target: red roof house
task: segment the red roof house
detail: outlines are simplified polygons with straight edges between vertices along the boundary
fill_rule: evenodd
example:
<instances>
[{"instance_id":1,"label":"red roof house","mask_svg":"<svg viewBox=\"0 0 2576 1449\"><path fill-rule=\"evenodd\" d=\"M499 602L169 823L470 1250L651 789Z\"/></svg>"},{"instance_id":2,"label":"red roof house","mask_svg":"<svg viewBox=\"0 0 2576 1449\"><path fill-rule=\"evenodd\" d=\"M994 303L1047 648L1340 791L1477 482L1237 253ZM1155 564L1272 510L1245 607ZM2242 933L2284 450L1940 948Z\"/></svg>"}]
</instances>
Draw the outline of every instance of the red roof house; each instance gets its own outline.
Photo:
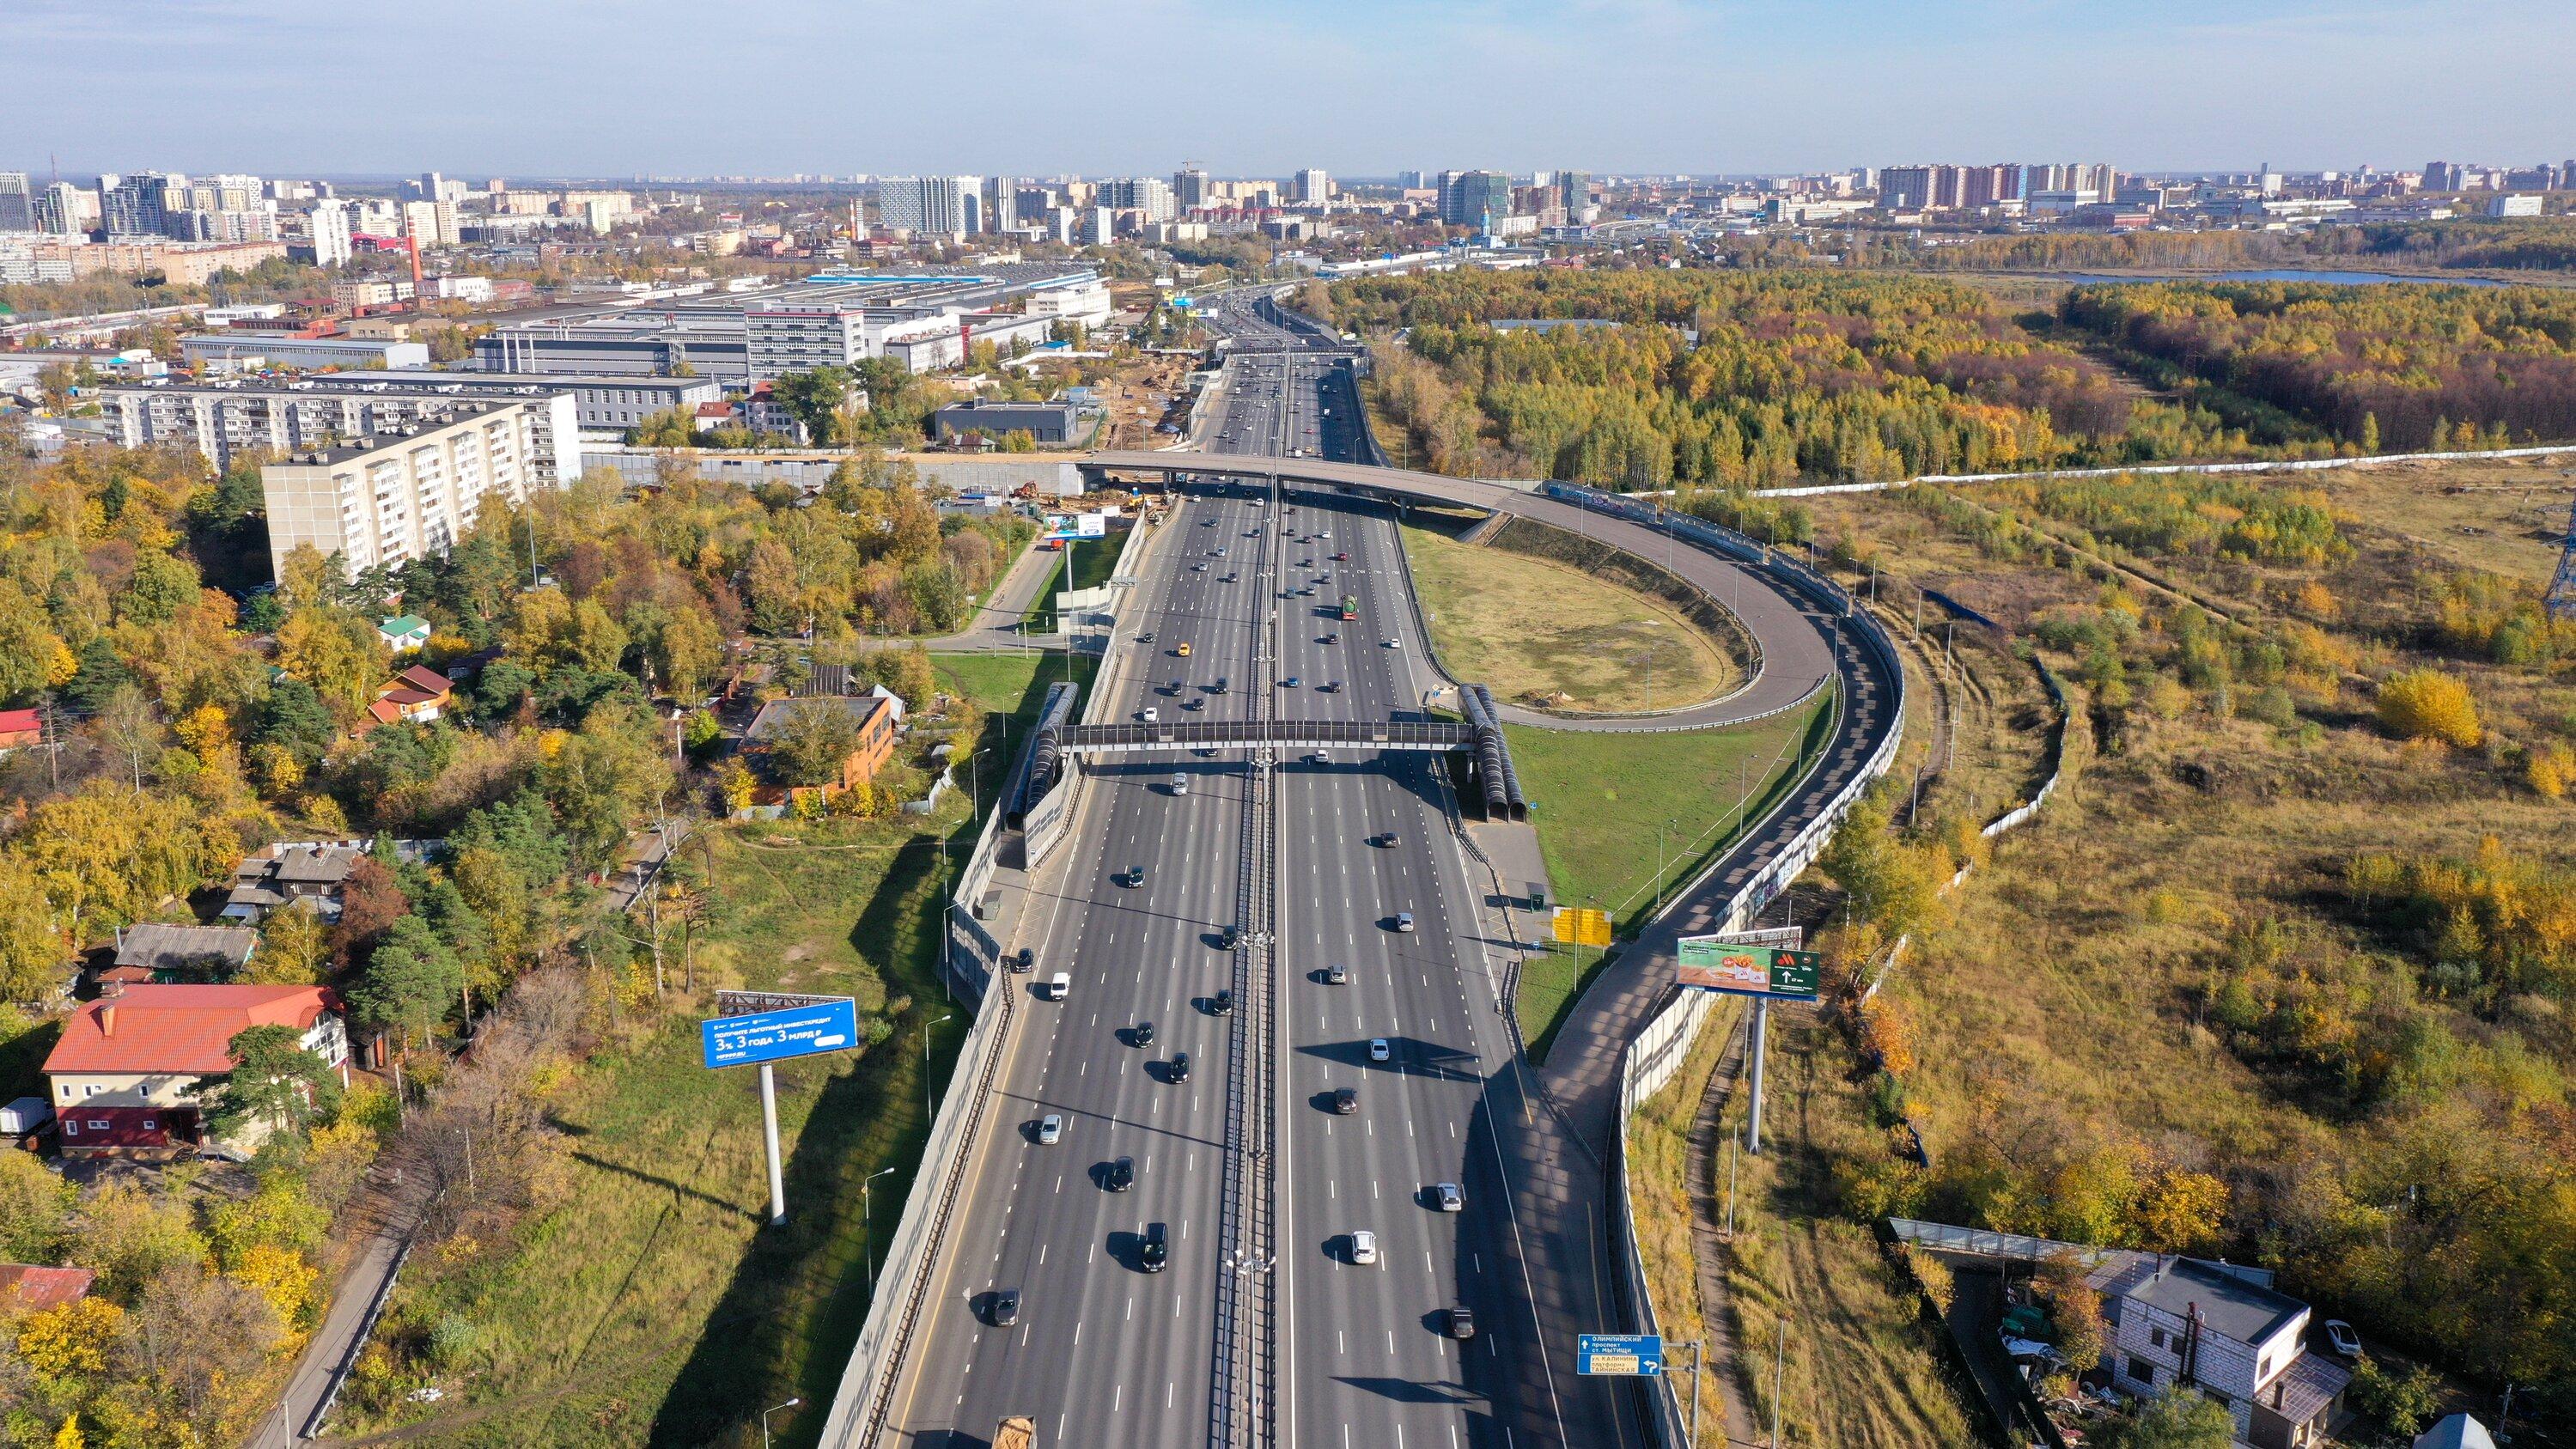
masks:
<instances>
[{"instance_id":1,"label":"red roof house","mask_svg":"<svg viewBox=\"0 0 2576 1449\"><path fill-rule=\"evenodd\" d=\"M33 709L0 710L0 754L13 749L36 745L42 743L42 720L38 711Z\"/></svg>"},{"instance_id":2,"label":"red roof house","mask_svg":"<svg viewBox=\"0 0 2576 1449\"><path fill-rule=\"evenodd\" d=\"M326 988L306 985L138 985L86 1004L70 1017L43 1067L60 1129L61 1150L67 1155L171 1155L200 1145L198 1094L204 1079L226 1076L234 1067L227 1044L242 1031L258 1025L288 1025L303 1031L304 1045L347 1076L348 1041L335 995Z\"/></svg>"},{"instance_id":3,"label":"red roof house","mask_svg":"<svg viewBox=\"0 0 2576 1449\"><path fill-rule=\"evenodd\" d=\"M0 1318L50 1309L85 1298L96 1276L91 1269L56 1267L8 1263L0 1265Z\"/></svg>"},{"instance_id":4,"label":"red roof house","mask_svg":"<svg viewBox=\"0 0 2576 1449\"><path fill-rule=\"evenodd\" d=\"M416 665L404 669L391 681L379 687L376 698L354 732L362 735L380 725L407 719L424 723L437 719L452 703L452 682L439 672Z\"/></svg>"}]
</instances>

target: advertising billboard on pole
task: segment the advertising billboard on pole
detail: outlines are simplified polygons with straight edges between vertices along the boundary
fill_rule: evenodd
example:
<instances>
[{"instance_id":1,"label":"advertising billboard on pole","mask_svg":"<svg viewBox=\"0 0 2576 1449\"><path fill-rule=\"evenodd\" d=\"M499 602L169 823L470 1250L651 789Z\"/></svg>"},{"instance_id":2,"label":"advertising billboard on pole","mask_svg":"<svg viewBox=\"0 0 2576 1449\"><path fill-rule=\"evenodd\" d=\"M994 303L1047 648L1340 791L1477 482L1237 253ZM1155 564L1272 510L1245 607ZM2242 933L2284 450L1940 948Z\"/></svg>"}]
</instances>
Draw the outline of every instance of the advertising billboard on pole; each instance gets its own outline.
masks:
<instances>
[{"instance_id":1,"label":"advertising billboard on pole","mask_svg":"<svg viewBox=\"0 0 2576 1449\"><path fill-rule=\"evenodd\" d=\"M1682 938L1677 944L1677 984L1684 988L1779 999L1814 1001L1819 996L1822 958L1819 953L1767 945L1751 945L1712 936Z\"/></svg>"}]
</instances>

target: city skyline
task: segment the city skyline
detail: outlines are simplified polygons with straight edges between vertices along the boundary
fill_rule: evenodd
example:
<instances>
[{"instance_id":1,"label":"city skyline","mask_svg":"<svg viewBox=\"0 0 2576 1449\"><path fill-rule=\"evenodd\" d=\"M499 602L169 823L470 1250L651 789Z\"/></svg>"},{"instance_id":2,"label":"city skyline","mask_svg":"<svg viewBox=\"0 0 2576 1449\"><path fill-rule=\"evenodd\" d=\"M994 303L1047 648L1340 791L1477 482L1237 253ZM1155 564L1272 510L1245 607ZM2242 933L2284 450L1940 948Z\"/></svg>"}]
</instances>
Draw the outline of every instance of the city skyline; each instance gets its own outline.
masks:
<instances>
[{"instance_id":1,"label":"city skyline","mask_svg":"<svg viewBox=\"0 0 2576 1449\"><path fill-rule=\"evenodd\" d=\"M367 15L272 0L138 0L107 15L69 0L28 0L0 22L0 39L52 82L0 95L0 129L30 171L57 157L66 174L148 167L348 176L399 175L433 164L459 174L584 177L951 173L1159 175L1192 161L1222 175L1284 175L1309 165L1356 177L1453 165L1527 171L1579 163L1601 174L1763 174L1938 159L2107 156L2131 171L2400 168L2443 157L2507 164L2561 158L2576 145L2576 97L2494 77L2497 55L2531 78L2576 59L2576 32L2557 7L2521 0L2486 5L2472 36L2449 6L2293 0L2178 0L2147 19L2103 18L2055 0L1979 0L1931 12L1878 0L1702 5L1646 0L1514 8L1473 0L1369 6L1322 0L1289 19L1171 0L870 14L863 25L809 0L762 12L762 24L726 29L674 4L565 3L530 12L492 0L443 0ZM63 94L167 93L222 80L180 133L148 106L61 105ZM1286 78L1275 104L1244 105L1243 67ZM398 48L417 90L392 89L366 57ZM612 35L651 37L662 24L677 38L584 61ZM677 98L679 105L622 106L619 95ZM787 104L723 103L726 91ZM2109 98L2076 110L2051 97ZM1162 99L1137 105L1140 76Z\"/></svg>"}]
</instances>

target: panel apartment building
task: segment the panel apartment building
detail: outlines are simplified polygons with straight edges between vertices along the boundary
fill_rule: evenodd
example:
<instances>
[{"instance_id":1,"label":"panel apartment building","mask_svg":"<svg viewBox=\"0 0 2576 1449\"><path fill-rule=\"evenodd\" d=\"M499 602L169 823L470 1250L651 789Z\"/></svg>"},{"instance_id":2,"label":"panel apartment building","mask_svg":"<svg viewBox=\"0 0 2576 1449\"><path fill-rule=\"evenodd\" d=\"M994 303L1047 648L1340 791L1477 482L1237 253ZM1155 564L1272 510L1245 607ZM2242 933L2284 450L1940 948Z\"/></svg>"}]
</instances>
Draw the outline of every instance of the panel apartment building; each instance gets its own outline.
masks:
<instances>
[{"instance_id":1,"label":"panel apartment building","mask_svg":"<svg viewBox=\"0 0 2576 1449\"><path fill-rule=\"evenodd\" d=\"M294 453L261 469L274 571L301 544L341 558L349 578L376 564L391 566L443 554L471 530L486 497L521 502L535 489L536 409L529 401L470 401L454 403L449 411L344 445Z\"/></svg>"},{"instance_id":2,"label":"panel apartment building","mask_svg":"<svg viewBox=\"0 0 2576 1449\"><path fill-rule=\"evenodd\" d=\"M221 471L243 455L277 455L330 447L449 414L462 402L524 403L529 419L528 471L535 487L563 487L582 470L580 406L571 388L455 374L423 374L420 382L389 373L360 373L281 381L186 383L159 380L103 388L101 403L115 441L128 448L173 444L192 448ZM713 397L713 384L699 385Z\"/></svg>"}]
</instances>

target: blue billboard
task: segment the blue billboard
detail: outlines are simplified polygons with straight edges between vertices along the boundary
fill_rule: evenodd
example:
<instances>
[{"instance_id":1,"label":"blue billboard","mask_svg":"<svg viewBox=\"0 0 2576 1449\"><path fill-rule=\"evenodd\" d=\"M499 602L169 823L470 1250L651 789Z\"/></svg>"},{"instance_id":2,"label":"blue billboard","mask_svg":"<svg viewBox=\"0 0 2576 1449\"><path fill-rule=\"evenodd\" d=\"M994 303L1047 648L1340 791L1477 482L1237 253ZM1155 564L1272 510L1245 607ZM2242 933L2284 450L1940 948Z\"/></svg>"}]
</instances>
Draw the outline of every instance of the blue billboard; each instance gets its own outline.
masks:
<instances>
[{"instance_id":1,"label":"blue billboard","mask_svg":"<svg viewBox=\"0 0 2576 1449\"><path fill-rule=\"evenodd\" d=\"M848 998L834 998L786 1008L702 1021L702 1042L705 1066L712 1068L756 1064L852 1048L857 1040L854 1000Z\"/></svg>"},{"instance_id":2,"label":"blue billboard","mask_svg":"<svg viewBox=\"0 0 2576 1449\"><path fill-rule=\"evenodd\" d=\"M1663 1368L1663 1338L1659 1335L1578 1334L1577 1370L1580 1375L1660 1376Z\"/></svg>"}]
</instances>

